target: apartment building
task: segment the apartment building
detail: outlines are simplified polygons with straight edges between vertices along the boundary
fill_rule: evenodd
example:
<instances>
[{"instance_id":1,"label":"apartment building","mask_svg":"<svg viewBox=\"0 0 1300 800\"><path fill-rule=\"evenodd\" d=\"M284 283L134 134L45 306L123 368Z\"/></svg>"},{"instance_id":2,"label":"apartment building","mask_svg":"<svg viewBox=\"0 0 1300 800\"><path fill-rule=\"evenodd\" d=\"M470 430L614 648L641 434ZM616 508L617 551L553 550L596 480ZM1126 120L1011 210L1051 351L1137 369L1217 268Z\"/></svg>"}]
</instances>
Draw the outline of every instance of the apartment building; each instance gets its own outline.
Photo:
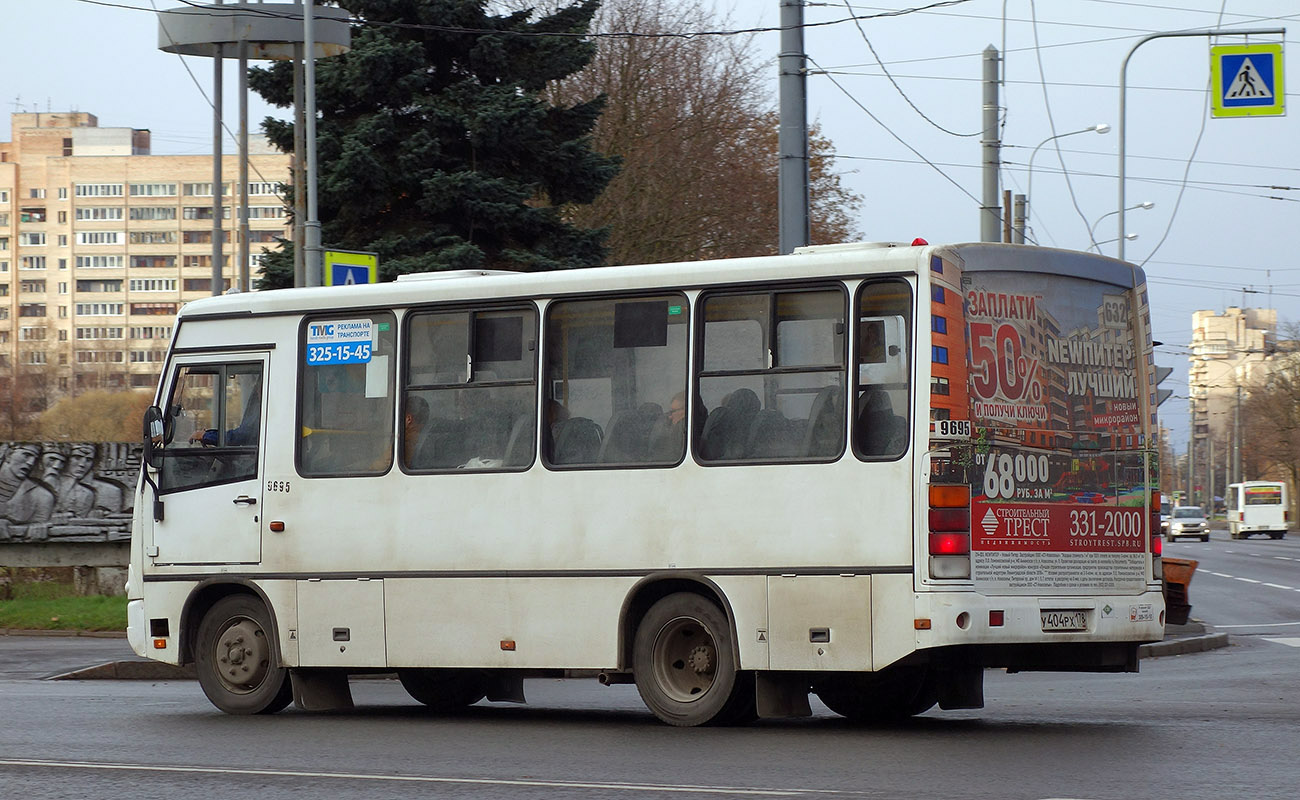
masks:
<instances>
[{"instance_id":1,"label":"apartment building","mask_svg":"<svg viewBox=\"0 0 1300 800\"><path fill-rule=\"evenodd\" d=\"M1193 436L1199 440L1211 435L1216 440L1228 440L1233 426L1239 388L1243 393L1270 363L1269 358L1276 345L1277 312L1273 309L1227 307L1222 314L1211 311L1193 312L1189 380L1189 389Z\"/></svg>"},{"instance_id":2,"label":"apartment building","mask_svg":"<svg viewBox=\"0 0 1300 800\"><path fill-rule=\"evenodd\" d=\"M184 302L213 294L214 189L212 155L151 155L149 130L99 127L95 116L85 112L13 113L10 141L0 143L0 404L32 415L66 394L93 389L153 388L177 312ZM263 252L290 235L288 214L278 186L290 179L290 157L274 151L259 139L249 165L249 272L255 279ZM223 159L222 213L223 273L220 291L237 281L238 159L233 155Z\"/></svg>"}]
</instances>

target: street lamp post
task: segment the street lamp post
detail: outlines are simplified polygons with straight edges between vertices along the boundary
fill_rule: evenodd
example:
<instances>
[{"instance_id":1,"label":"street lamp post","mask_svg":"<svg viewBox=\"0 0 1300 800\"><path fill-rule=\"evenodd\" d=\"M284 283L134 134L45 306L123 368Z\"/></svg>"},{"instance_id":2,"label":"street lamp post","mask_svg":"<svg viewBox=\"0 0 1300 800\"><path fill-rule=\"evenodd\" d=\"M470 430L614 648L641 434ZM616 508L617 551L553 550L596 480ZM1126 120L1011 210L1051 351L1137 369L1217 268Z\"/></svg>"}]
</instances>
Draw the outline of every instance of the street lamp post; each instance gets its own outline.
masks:
<instances>
[{"instance_id":1,"label":"street lamp post","mask_svg":"<svg viewBox=\"0 0 1300 800\"><path fill-rule=\"evenodd\" d=\"M1097 242L1091 244L1086 248L1085 252L1090 251L1095 247L1100 254L1102 245L1108 244L1117 241L1114 239L1110 239ZM1126 241L1133 241L1139 238L1139 234L1135 233L1130 233L1125 236Z\"/></svg>"},{"instance_id":2,"label":"street lamp post","mask_svg":"<svg viewBox=\"0 0 1300 800\"><path fill-rule=\"evenodd\" d=\"M1032 187L1033 163L1039 149L1051 141L1069 136L1092 132L1100 134L1107 134L1112 127L1106 123L1101 123L1086 128L1054 135L1045 139L1034 148L1028 161L1027 178L1027 183L1025 195L1027 199L1024 214L1024 222L1027 228L1030 213L1030 207L1033 201Z\"/></svg>"},{"instance_id":3,"label":"street lamp post","mask_svg":"<svg viewBox=\"0 0 1300 800\"><path fill-rule=\"evenodd\" d=\"M1097 219L1090 227L1090 240L1094 240L1094 244L1099 247L1100 243L1095 242L1095 231L1102 221L1108 217L1116 215L1120 212L1118 210L1108 212ZM1148 210L1154 207L1155 203L1152 201L1145 201L1128 207L1125 211L1137 210L1139 209ZM1107 241L1116 241L1113 239Z\"/></svg>"},{"instance_id":4,"label":"street lamp post","mask_svg":"<svg viewBox=\"0 0 1300 800\"><path fill-rule=\"evenodd\" d=\"M1118 259L1124 260L1125 223L1126 133L1126 108L1127 68L1129 61L1138 48L1149 41L1159 38L1176 37L1195 37L1273 35L1285 35L1285 28L1274 28L1270 29L1218 29L1195 31L1181 31L1154 33L1146 36L1136 42L1122 61L1120 79L1118 133L1118 200L1116 213L1118 217Z\"/></svg>"}]
</instances>

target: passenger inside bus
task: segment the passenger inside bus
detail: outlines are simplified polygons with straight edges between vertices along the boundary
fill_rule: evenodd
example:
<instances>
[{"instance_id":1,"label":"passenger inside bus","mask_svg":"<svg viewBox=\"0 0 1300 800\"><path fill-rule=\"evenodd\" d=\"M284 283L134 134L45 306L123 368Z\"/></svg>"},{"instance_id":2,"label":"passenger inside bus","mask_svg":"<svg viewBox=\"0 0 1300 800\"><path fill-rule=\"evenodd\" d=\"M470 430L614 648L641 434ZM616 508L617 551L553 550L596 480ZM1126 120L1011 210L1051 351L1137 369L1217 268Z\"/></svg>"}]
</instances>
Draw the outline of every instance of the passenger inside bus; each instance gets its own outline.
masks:
<instances>
[{"instance_id":1,"label":"passenger inside bus","mask_svg":"<svg viewBox=\"0 0 1300 800\"><path fill-rule=\"evenodd\" d=\"M906 437L907 425L905 419L894 414L890 398L886 390L875 387L867 387L859 397L859 409L855 427L855 435L859 451L863 456L889 456L901 454L906 448Z\"/></svg>"}]
</instances>

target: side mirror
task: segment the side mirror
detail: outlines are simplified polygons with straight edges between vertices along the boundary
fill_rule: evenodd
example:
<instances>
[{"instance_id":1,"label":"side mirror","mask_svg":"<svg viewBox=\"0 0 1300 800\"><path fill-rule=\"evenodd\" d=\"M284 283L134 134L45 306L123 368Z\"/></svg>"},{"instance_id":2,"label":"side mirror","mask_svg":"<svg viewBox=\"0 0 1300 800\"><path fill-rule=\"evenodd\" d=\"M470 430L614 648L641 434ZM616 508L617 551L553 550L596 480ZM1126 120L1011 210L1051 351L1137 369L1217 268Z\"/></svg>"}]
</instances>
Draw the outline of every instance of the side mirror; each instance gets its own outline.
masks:
<instances>
[{"instance_id":1,"label":"side mirror","mask_svg":"<svg viewBox=\"0 0 1300 800\"><path fill-rule=\"evenodd\" d=\"M143 457L146 464L155 469L159 468L161 463L161 452L164 446L164 413L158 406L151 406L144 412L143 423Z\"/></svg>"}]
</instances>

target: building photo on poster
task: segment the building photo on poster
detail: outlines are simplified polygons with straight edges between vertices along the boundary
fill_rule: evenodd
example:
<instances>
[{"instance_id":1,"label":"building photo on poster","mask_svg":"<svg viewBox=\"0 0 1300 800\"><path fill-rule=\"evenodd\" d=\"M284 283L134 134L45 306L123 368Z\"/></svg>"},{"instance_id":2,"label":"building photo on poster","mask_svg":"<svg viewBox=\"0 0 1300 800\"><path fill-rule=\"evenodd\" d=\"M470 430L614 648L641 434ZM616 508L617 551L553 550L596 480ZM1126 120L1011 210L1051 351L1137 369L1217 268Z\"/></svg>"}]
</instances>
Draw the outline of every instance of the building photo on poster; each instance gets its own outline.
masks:
<instances>
[{"instance_id":1,"label":"building photo on poster","mask_svg":"<svg viewBox=\"0 0 1300 800\"><path fill-rule=\"evenodd\" d=\"M966 273L962 276L970 411L973 428L982 432L982 442L973 455L971 475L972 577L983 591L1009 593L1140 590L1145 583L1146 472L1138 361L1144 348L1135 324L1146 292L1070 276L991 271Z\"/></svg>"}]
</instances>

